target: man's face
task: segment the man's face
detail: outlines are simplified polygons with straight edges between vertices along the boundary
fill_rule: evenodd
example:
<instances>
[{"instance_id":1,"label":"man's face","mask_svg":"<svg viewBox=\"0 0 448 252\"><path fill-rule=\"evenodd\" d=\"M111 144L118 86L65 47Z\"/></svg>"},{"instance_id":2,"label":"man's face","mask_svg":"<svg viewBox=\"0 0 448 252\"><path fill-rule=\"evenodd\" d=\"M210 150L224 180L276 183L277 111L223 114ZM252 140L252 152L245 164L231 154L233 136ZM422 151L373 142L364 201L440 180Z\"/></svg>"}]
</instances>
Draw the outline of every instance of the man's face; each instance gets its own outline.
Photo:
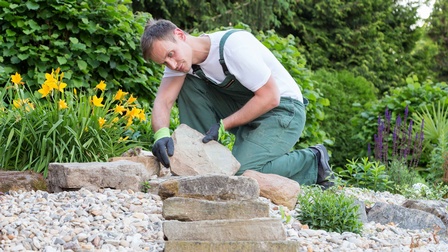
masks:
<instances>
[{"instance_id":1,"label":"man's face","mask_svg":"<svg viewBox=\"0 0 448 252\"><path fill-rule=\"evenodd\" d=\"M159 64L164 64L170 69L178 71L187 73L191 68L192 62L192 52L191 48L184 40L182 36L175 33L174 37L175 37L176 42L169 40L158 40L154 42L150 58L155 62Z\"/></svg>"}]
</instances>

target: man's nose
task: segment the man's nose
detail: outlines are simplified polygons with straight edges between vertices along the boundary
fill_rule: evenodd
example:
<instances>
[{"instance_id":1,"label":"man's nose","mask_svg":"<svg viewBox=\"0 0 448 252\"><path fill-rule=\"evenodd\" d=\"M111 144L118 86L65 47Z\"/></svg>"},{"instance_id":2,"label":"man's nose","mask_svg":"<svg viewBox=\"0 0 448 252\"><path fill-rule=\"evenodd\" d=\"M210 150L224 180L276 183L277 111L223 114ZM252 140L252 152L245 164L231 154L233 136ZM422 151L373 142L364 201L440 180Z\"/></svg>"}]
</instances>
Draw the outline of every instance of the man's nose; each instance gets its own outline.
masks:
<instances>
[{"instance_id":1,"label":"man's nose","mask_svg":"<svg viewBox=\"0 0 448 252\"><path fill-rule=\"evenodd\" d=\"M176 61L172 59L167 59L165 63L165 65L169 68L173 70L175 70L177 65Z\"/></svg>"}]
</instances>

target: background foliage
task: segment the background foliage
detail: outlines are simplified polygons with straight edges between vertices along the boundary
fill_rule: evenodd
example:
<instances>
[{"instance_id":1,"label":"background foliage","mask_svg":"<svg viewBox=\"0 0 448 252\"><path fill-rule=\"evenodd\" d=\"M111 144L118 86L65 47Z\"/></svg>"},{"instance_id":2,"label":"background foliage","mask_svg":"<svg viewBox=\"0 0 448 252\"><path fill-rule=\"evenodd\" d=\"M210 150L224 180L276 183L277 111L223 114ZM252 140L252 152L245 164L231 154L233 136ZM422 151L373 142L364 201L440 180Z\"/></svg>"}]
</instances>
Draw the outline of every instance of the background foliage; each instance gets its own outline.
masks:
<instances>
[{"instance_id":1,"label":"background foliage","mask_svg":"<svg viewBox=\"0 0 448 252\"><path fill-rule=\"evenodd\" d=\"M377 100L377 91L373 84L364 78L346 70L336 71L330 71L323 69L319 69L311 78L315 84L316 89L320 90L325 98L329 99L330 103L329 106L324 107L325 118L321 124L322 131L328 133L335 143L327 148L333 153L331 159L334 166L344 167L348 160L359 155L359 147L363 144L357 139L352 137L357 134L358 128L351 126L351 122L354 116L364 111L367 104Z\"/></svg>"},{"instance_id":2,"label":"background foliage","mask_svg":"<svg viewBox=\"0 0 448 252\"><path fill-rule=\"evenodd\" d=\"M36 80L39 84L45 79L42 73L49 72L58 65L65 74L66 82L74 88L89 87L89 83L105 80L109 86L111 91L115 91L119 88L130 90L140 97L152 100L156 89L156 84L160 75L160 67L145 63L141 55L139 41L145 22L151 16L147 14L134 15L127 5L131 1L94 0L90 1L72 0L67 1L49 0L31 0L27 1L13 0L0 0L0 83L5 84L9 76L17 72L21 73L25 80Z\"/></svg>"}]
</instances>

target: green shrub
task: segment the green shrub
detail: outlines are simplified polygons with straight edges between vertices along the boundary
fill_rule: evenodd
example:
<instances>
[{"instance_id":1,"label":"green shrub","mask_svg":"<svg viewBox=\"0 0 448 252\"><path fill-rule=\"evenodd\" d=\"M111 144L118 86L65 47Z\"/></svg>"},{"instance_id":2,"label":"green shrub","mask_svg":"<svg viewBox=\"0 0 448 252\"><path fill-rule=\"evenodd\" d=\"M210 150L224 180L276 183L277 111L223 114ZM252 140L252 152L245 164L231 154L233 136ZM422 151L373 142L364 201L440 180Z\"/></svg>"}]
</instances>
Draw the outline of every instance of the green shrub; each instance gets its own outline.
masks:
<instances>
[{"instance_id":1,"label":"green shrub","mask_svg":"<svg viewBox=\"0 0 448 252\"><path fill-rule=\"evenodd\" d=\"M399 188L409 187L415 184L420 183L425 183L425 181L419 174L415 169L406 165L403 160L393 159L387 167L387 173L390 179L393 183L393 187L394 191L400 193Z\"/></svg>"},{"instance_id":2,"label":"green shrub","mask_svg":"<svg viewBox=\"0 0 448 252\"><path fill-rule=\"evenodd\" d=\"M131 148L146 145L138 139L141 133L135 130L135 125L146 120L146 113L140 106L136 98L120 89L115 95L107 96L106 91L107 84L102 81L93 89L89 89L85 92L72 88L68 88L63 79L64 74L58 69L46 75L46 80L37 92L33 92L18 73L12 76L10 83L0 89L0 101L12 101L8 103L0 103L0 154L0 167L4 169L17 170L32 170L46 174L49 162L81 162L106 161L111 157L120 155Z\"/></svg>"},{"instance_id":3,"label":"green shrub","mask_svg":"<svg viewBox=\"0 0 448 252\"><path fill-rule=\"evenodd\" d=\"M391 182L388 175L386 170L386 166L377 161L373 162L366 157L362 158L362 162L358 162L358 159L349 160L344 169L340 168L335 169L339 177L343 180L349 185L357 187L365 188L377 191L385 191L391 189Z\"/></svg>"},{"instance_id":4,"label":"green shrub","mask_svg":"<svg viewBox=\"0 0 448 252\"><path fill-rule=\"evenodd\" d=\"M6 83L9 75L19 72L26 81L35 80L39 83L44 82L41 72L50 72L53 65L58 65L65 74L65 79L69 86L77 88L84 87L88 88L90 83L104 79L108 84L109 90L115 92L120 88L137 94L141 97L152 101L155 91L155 83L158 83L162 67L151 63L147 65L142 58L139 42L144 26L150 15L146 14L134 15L128 7L130 0L119 1L101 0L84 1L80 0L59 1L55 0L31 0L27 1L13 0L0 0L0 83ZM30 87L34 89L36 83L29 82Z\"/></svg>"},{"instance_id":5,"label":"green shrub","mask_svg":"<svg viewBox=\"0 0 448 252\"><path fill-rule=\"evenodd\" d=\"M329 99L330 105L323 108L325 114L325 118L321 124L321 128L330 136L334 138L334 145L328 147L332 154L331 161L334 166L342 167L346 164L346 160L359 156L360 141L352 137L357 134L358 129L351 126L350 122L354 115L361 113L366 103L372 102L377 99L375 86L363 77L357 76L348 71L331 72L324 69L320 69L310 78L315 81L315 87L322 92L323 96Z\"/></svg>"},{"instance_id":6,"label":"green shrub","mask_svg":"<svg viewBox=\"0 0 448 252\"><path fill-rule=\"evenodd\" d=\"M339 233L346 232L361 233L363 224L359 218L359 205L355 204L354 199L348 197L342 194L337 194L331 190L322 191L321 188L315 187L303 187L303 193L299 196L298 203L297 218L301 223L309 225L310 228L315 229L321 229L330 232L337 232Z\"/></svg>"},{"instance_id":7,"label":"green shrub","mask_svg":"<svg viewBox=\"0 0 448 252\"><path fill-rule=\"evenodd\" d=\"M414 78L407 78L407 86L391 90L389 94L385 95L382 99L372 103L362 112L355 116L354 121L354 127L358 129L358 133L354 136L361 142L360 149L362 155L367 155L367 147L369 143L373 143L374 139L373 138L377 131L378 127L378 116L383 115L387 108L390 113L391 118L395 119L399 115L405 114L406 107L408 107L409 117L413 117L415 112L419 111L427 105L440 100L441 102L448 103L448 86L445 82L435 83L428 81L420 84L415 76ZM428 162L430 153L424 150L420 159L420 163L424 163ZM395 124L395 120L392 120L391 124Z\"/></svg>"}]
</instances>

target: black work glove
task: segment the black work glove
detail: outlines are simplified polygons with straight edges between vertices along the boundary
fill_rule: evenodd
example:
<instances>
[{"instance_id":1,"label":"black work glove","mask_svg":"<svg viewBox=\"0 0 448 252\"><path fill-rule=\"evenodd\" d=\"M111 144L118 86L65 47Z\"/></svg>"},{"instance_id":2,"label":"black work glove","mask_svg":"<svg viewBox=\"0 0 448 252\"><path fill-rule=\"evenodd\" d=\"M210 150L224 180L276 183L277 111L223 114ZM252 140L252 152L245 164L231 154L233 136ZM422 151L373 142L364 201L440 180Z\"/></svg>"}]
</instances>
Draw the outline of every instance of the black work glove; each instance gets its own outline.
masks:
<instances>
[{"instance_id":1,"label":"black work glove","mask_svg":"<svg viewBox=\"0 0 448 252\"><path fill-rule=\"evenodd\" d=\"M217 123L212 125L208 131L206 132L205 136L202 140L203 143L207 143L212 140L218 141L220 138L222 134L224 134L225 131L224 126L222 122L222 120L219 120L221 121Z\"/></svg>"},{"instance_id":2,"label":"black work glove","mask_svg":"<svg viewBox=\"0 0 448 252\"><path fill-rule=\"evenodd\" d=\"M174 143L172 138L170 137L163 137L156 141L153 146L152 151L152 152L159 162L161 162L164 167L168 168L170 167L170 163L169 156L173 156L174 152Z\"/></svg>"}]
</instances>

